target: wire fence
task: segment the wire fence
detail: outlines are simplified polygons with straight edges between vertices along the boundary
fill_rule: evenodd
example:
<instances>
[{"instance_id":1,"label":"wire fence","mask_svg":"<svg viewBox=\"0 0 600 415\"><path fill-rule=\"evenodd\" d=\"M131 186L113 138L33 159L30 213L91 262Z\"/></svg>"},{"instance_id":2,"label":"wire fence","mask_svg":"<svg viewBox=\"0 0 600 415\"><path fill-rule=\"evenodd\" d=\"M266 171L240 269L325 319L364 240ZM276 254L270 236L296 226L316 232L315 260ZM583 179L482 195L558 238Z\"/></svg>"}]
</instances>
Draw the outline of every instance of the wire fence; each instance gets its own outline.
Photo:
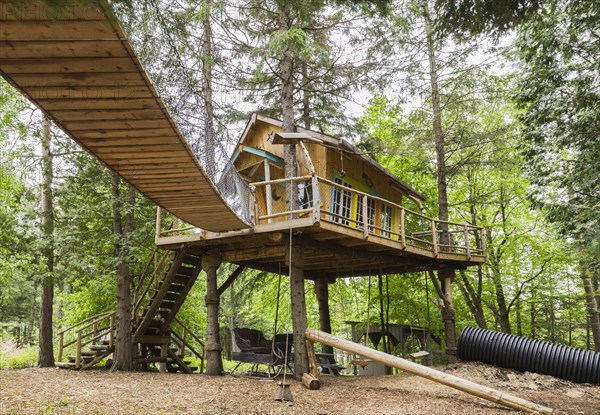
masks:
<instances>
[{"instance_id":1,"label":"wire fence","mask_svg":"<svg viewBox=\"0 0 600 415\"><path fill-rule=\"evenodd\" d=\"M194 54L190 53L190 43L185 40L189 34L202 34L201 22L188 12L177 2L153 0L128 4L115 0L112 4L116 15L160 96L163 100L171 116L194 153L207 176L216 187L227 204L246 222L250 222L250 213L248 203L250 196L250 188L234 168L227 168L230 163L231 147L225 137L219 137L214 125L214 121L208 115L202 92L202 70L193 69L201 65L198 53Z\"/></svg>"}]
</instances>

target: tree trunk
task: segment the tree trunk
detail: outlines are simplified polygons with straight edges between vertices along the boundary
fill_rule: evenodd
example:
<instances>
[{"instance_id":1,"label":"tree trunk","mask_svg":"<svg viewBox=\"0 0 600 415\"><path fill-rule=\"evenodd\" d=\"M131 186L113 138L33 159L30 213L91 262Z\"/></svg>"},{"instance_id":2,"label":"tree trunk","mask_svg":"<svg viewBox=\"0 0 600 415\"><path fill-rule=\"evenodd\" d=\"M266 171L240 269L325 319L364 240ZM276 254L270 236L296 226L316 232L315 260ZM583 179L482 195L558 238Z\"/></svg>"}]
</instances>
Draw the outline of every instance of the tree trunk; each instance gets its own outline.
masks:
<instances>
[{"instance_id":1,"label":"tree trunk","mask_svg":"<svg viewBox=\"0 0 600 415\"><path fill-rule=\"evenodd\" d=\"M307 323L306 304L304 286L304 273L303 269L304 263L304 249L300 246L293 246L290 252L286 254L286 265L290 267L291 271L290 276L290 282L292 317L294 352L294 379L301 380L303 374L309 372L307 352L304 334L307 327Z\"/></svg>"},{"instance_id":2,"label":"tree trunk","mask_svg":"<svg viewBox=\"0 0 600 415\"><path fill-rule=\"evenodd\" d=\"M29 346L33 345L33 334L34 328L37 312L37 295L39 283L34 282L32 291L28 322L25 328L23 344Z\"/></svg>"},{"instance_id":3,"label":"tree trunk","mask_svg":"<svg viewBox=\"0 0 600 415\"><path fill-rule=\"evenodd\" d=\"M202 98L204 102L205 118L205 139L204 148L206 164L206 170L210 178L214 179L217 171L215 159L215 145L216 139L214 125L214 108L213 103L212 74L213 51L212 38L212 30L210 21L212 0L203 0L204 12L202 24L203 29L202 46Z\"/></svg>"},{"instance_id":4,"label":"tree trunk","mask_svg":"<svg viewBox=\"0 0 600 415\"><path fill-rule=\"evenodd\" d=\"M40 314L39 341L39 352L38 367L54 367L53 342L53 329L52 325L53 315L54 279L54 247L53 236L54 226L53 193L52 189L53 179L53 158L51 150L51 139L50 120L44 116L42 123L42 132L41 136L42 152L42 192L41 197L42 219L42 232L44 240L43 256L45 261L46 269L45 275L42 282L42 292Z\"/></svg>"},{"instance_id":5,"label":"tree trunk","mask_svg":"<svg viewBox=\"0 0 600 415\"><path fill-rule=\"evenodd\" d=\"M488 329L484 313L481 293L482 291L482 270L480 265L478 268L478 284L477 291L475 291L464 270L460 270L461 279L455 281L467 303L469 309L474 317L479 328Z\"/></svg>"},{"instance_id":6,"label":"tree trunk","mask_svg":"<svg viewBox=\"0 0 600 415\"><path fill-rule=\"evenodd\" d=\"M302 121L304 128L309 129L311 128L310 105L310 93L305 87L302 91ZM306 85L308 82L308 73L307 64L303 62L302 67L302 73L303 83Z\"/></svg>"},{"instance_id":7,"label":"tree trunk","mask_svg":"<svg viewBox=\"0 0 600 415\"><path fill-rule=\"evenodd\" d=\"M517 332L517 336L522 336L522 324L521 305L521 301L518 299L515 303L516 318Z\"/></svg>"},{"instance_id":8,"label":"tree trunk","mask_svg":"<svg viewBox=\"0 0 600 415\"><path fill-rule=\"evenodd\" d=\"M581 269L581 276L584 288L591 331L594 342L594 350L600 353L600 320L598 312L598 306L593 288L593 284L589 275L585 269Z\"/></svg>"},{"instance_id":9,"label":"tree trunk","mask_svg":"<svg viewBox=\"0 0 600 415\"><path fill-rule=\"evenodd\" d=\"M207 340L205 345L206 359L206 375L219 376L223 374L223 368L221 350L219 323L219 309L220 297L218 293L217 280L217 271L221 263L219 255L214 254L212 255L207 255L202 258L202 267L207 276L207 288L205 302L207 309Z\"/></svg>"},{"instance_id":10,"label":"tree trunk","mask_svg":"<svg viewBox=\"0 0 600 415\"><path fill-rule=\"evenodd\" d=\"M380 320L380 324L382 335L382 339L381 339L383 347L385 353L389 353L387 337L387 330L385 316L383 292L383 284L382 275L378 275L378 286L380 307L379 314Z\"/></svg>"},{"instance_id":11,"label":"tree trunk","mask_svg":"<svg viewBox=\"0 0 600 415\"><path fill-rule=\"evenodd\" d=\"M294 376L296 380L301 380L303 374L309 372L307 353L304 335L307 325L306 305L303 267L304 257L302 248L294 246L291 252L286 255L287 265L291 265L290 282L293 330L294 336L294 362L295 372ZM293 77L294 58L289 49L284 49L281 54L279 72L281 84L282 127L284 132L294 132L294 109L293 94L294 90ZM284 158L285 164L284 173L286 178L292 178L297 176L297 161L295 144L286 144L284 148ZM297 183L286 183L286 206L289 211L296 210L298 205L297 190ZM279 29L288 31L291 27L291 21L288 4L282 3L279 19Z\"/></svg>"},{"instance_id":12,"label":"tree trunk","mask_svg":"<svg viewBox=\"0 0 600 415\"><path fill-rule=\"evenodd\" d=\"M432 123L435 141L437 168L437 176L439 219L443 221L448 221L447 170L445 148L445 137L442 125L438 75L436 52L434 40L434 29L429 12L428 0L424 0L423 5L427 43L427 48L429 64L429 74L431 93L433 118ZM449 363L456 362L456 340L455 311L452 304L451 284L454 278L454 271L450 269L437 271L447 299L447 304L442 311L445 330L447 351ZM450 239L447 223L441 222L439 226L440 235L439 243L443 245L450 245Z\"/></svg>"},{"instance_id":13,"label":"tree trunk","mask_svg":"<svg viewBox=\"0 0 600 415\"><path fill-rule=\"evenodd\" d=\"M318 304L319 312L319 316L320 330L331 334L331 326L329 302L329 290L327 278L322 278L315 279L315 292ZM323 353L333 354L333 348L322 344L322 349ZM334 358L330 359L332 363L336 363Z\"/></svg>"},{"instance_id":14,"label":"tree trunk","mask_svg":"<svg viewBox=\"0 0 600 415\"><path fill-rule=\"evenodd\" d=\"M117 260L117 300L116 331L114 361L111 367L111 371L131 371L135 369L133 361L133 348L131 334L131 277L129 264L130 244L129 239L133 230L134 222L135 189L128 185L128 201L127 201L124 228L122 221L122 204L120 198L120 177L113 172L112 181L113 211L113 232L115 240L115 256Z\"/></svg>"},{"instance_id":15,"label":"tree trunk","mask_svg":"<svg viewBox=\"0 0 600 415\"><path fill-rule=\"evenodd\" d=\"M537 334L536 331L537 318L536 299L536 291L532 289L531 293L530 304L530 338L535 339Z\"/></svg>"}]
</instances>

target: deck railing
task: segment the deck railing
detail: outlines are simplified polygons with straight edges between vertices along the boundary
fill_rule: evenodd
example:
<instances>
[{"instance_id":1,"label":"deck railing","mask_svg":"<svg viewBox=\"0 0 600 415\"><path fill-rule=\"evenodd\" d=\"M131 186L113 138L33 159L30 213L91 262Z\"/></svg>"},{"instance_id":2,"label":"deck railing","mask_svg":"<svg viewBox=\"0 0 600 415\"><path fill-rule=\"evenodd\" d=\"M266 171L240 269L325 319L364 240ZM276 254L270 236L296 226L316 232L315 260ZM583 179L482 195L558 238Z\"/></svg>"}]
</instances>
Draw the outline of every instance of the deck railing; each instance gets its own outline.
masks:
<instances>
[{"instance_id":1,"label":"deck railing","mask_svg":"<svg viewBox=\"0 0 600 415\"><path fill-rule=\"evenodd\" d=\"M59 340L59 344L57 362L62 362L66 352L73 352L75 357L74 361L76 369L80 369L83 365L84 360L82 352L86 346L103 343L107 350L112 350L114 345L115 333L115 312L106 312L88 318L57 333ZM93 361L87 364L90 366L98 362Z\"/></svg>"},{"instance_id":2,"label":"deck railing","mask_svg":"<svg viewBox=\"0 0 600 415\"><path fill-rule=\"evenodd\" d=\"M251 199L254 206L250 206L255 231L260 231L261 226L265 225L310 217L315 222L323 221L336 224L351 233L362 232L362 237L366 239L373 237L399 242L402 248L409 246L416 247L432 252L436 255L440 253L450 253L464 255L469 259L473 256L486 256L485 235L482 227L436 219L414 211L377 195L369 194L333 181L320 177L308 175L293 178L272 180L252 183L251 188L254 195ZM157 238L202 232L196 228L174 220L175 227L163 231L161 223L157 223ZM294 183L298 197L296 208L289 210L286 201L286 187L290 183ZM162 221L162 214L158 213L157 219Z\"/></svg>"}]
</instances>

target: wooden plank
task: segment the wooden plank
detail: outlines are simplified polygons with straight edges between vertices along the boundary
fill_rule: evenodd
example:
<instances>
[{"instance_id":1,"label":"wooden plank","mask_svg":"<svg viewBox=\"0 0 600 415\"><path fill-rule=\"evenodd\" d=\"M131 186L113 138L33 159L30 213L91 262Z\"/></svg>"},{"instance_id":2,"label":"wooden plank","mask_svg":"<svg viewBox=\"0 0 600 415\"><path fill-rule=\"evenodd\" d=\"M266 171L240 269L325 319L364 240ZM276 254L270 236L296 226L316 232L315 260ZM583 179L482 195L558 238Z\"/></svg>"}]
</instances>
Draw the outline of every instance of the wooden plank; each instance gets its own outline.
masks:
<instances>
[{"instance_id":1,"label":"wooden plank","mask_svg":"<svg viewBox=\"0 0 600 415\"><path fill-rule=\"evenodd\" d=\"M135 138L140 137L144 138L153 137L171 137L175 135L173 128L168 127L166 128L145 128L127 129L105 130L100 129L94 130L81 130L77 132L76 136L81 139L92 138ZM181 146L183 149L183 142Z\"/></svg>"},{"instance_id":2,"label":"wooden plank","mask_svg":"<svg viewBox=\"0 0 600 415\"><path fill-rule=\"evenodd\" d=\"M12 80L18 85L23 88L42 85L55 86L86 86L109 85L147 85L141 74L136 72L118 73L111 72L105 73L96 72L92 73L88 72L71 72L69 73L56 73L46 74L42 77L38 74L11 74Z\"/></svg>"},{"instance_id":3,"label":"wooden plank","mask_svg":"<svg viewBox=\"0 0 600 415\"><path fill-rule=\"evenodd\" d=\"M79 58L100 57L125 57L129 54L118 39L98 41L24 41L12 41L0 40L0 59L33 58L64 58L75 57Z\"/></svg>"},{"instance_id":4,"label":"wooden plank","mask_svg":"<svg viewBox=\"0 0 600 415\"><path fill-rule=\"evenodd\" d=\"M163 117L157 119L135 120L109 120L111 119L88 121L63 121L61 124L70 131L77 131L93 129L110 130L148 128L171 128L169 121Z\"/></svg>"},{"instance_id":5,"label":"wooden plank","mask_svg":"<svg viewBox=\"0 0 600 415\"><path fill-rule=\"evenodd\" d=\"M74 1L65 1L61 4L57 6L51 7L46 4L38 2L18 1L0 2L0 20L9 20L26 21L32 24L37 21L76 20L88 21L99 20L105 20L104 13L91 3L86 8Z\"/></svg>"},{"instance_id":6,"label":"wooden plank","mask_svg":"<svg viewBox=\"0 0 600 415\"><path fill-rule=\"evenodd\" d=\"M197 171L199 176L202 174L197 170L196 165L192 160L188 160L190 161L184 163L180 162L148 163L138 163L134 165L125 165L119 166L119 170L125 172L132 170L147 169L149 170L154 169L165 169L169 170L176 169L190 169L194 166L193 168Z\"/></svg>"},{"instance_id":7,"label":"wooden plank","mask_svg":"<svg viewBox=\"0 0 600 415\"><path fill-rule=\"evenodd\" d=\"M157 144L153 145L139 145L117 146L105 147L107 146L98 147L94 147L94 153L104 158L104 155L124 155L131 154L133 158L157 154L158 155L165 154L165 156L173 156L175 157L184 156L188 154L186 150L175 147L173 144Z\"/></svg>"},{"instance_id":8,"label":"wooden plank","mask_svg":"<svg viewBox=\"0 0 600 415\"><path fill-rule=\"evenodd\" d=\"M158 159L156 158L169 159L171 158L176 159L184 159L189 158L189 153L186 151L174 151L168 152L164 151L156 152L152 152L148 151L144 153L138 153L127 151L129 152L115 153L104 153L98 152L98 155L101 155L103 160L108 161L116 159L124 160L145 159Z\"/></svg>"},{"instance_id":9,"label":"wooden plank","mask_svg":"<svg viewBox=\"0 0 600 415\"><path fill-rule=\"evenodd\" d=\"M118 121L130 121L147 120L166 119L165 115L162 110L131 110L127 111L117 110L84 110L82 111L71 110L67 111L54 111L53 116L64 125L68 122L75 122L79 121L90 122L107 120Z\"/></svg>"},{"instance_id":10,"label":"wooden plank","mask_svg":"<svg viewBox=\"0 0 600 415\"><path fill-rule=\"evenodd\" d=\"M132 142L129 138L88 138L79 141L85 144L85 146L91 149L98 147L130 146ZM135 143L139 145L170 144L175 147L181 145L181 141L176 135L166 137L135 137ZM168 168L174 168L178 166L179 167L190 164L148 163L147 166L164 166ZM129 165L124 165L125 171L128 167L137 168Z\"/></svg>"},{"instance_id":11,"label":"wooden plank","mask_svg":"<svg viewBox=\"0 0 600 415\"><path fill-rule=\"evenodd\" d=\"M116 110L143 109L149 109L156 110L160 108L154 98L134 98L136 99L119 100L97 99L90 99L79 101L66 99L62 100L37 100L38 105L48 111L59 110L101 110L105 109Z\"/></svg>"},{"instance_id":12,"label":"wooden plank","mask_svg":"<svg viewBox=\"0 0 600 415\"><path fill-rule=\"evenodd\" d=\"M101 72L105 73L110 72L119 73L132 72L136 72L137 69L132 60L128 58L118 57L120 58L67 58L55 59L51 58L15 59L3 59L0 65L0 69L9 74L17 73L22 74L26 73L33 74L72 73L91 72Z\"/></svg>"},{"instance_id":13,"label":"wooden plank","mask_svg":"<svg viewBox=\"0 0 600 415\"><path fill-rule=\"evenodd\" d=\"M33 21L34 24L28 21L24 21L4 20L0 26L0 40L71 40L87 39L91 40L110 39L115 39L116 36L110 24L106 21L78 21L74 22L68 21Z\"/></svg>"},{"instance_id":14,"label":"wooden plank","mask_svg":"<svg viewBox=\"0 0 600 415\"><path fill-rule=\"evenodd\" d=\"M152 96L149 90L146 86L130 86L126 85L104 86L78 86L74 87L68 86L52 86L41 85L24 88L27 94L34 100L42 99L46 100L59 99L70 99L74 100L95 99L111 99L113 100L135 98L147 98Z\"/></svg>"}]
</instances>

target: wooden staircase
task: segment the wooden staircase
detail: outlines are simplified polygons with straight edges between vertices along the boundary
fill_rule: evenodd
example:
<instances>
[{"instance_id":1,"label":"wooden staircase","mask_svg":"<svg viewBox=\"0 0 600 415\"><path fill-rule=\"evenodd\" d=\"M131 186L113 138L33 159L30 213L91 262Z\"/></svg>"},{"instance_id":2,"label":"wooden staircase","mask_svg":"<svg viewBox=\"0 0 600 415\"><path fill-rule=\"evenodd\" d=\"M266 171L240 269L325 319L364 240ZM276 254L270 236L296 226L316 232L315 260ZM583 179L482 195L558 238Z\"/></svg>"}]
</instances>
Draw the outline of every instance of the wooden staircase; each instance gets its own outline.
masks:
<instances>
[{"instance_id":1,"label":"wooden staircase","mask_svg":"<svg viewBox=\"0 0 600 415\"><path fill-rule=\"evenodd\" d=\"M148 370L150 364L158 364L161 372L173 372L192 373L203 370L204 362L204 343L175 316L183 304L202 268L200 257L189 253L186 247L173 251L165 251L159 261L156 255L151 259L133 291L132 339L137 351L134 361L139 369ZM91 317L59 333L59 354L56 365L63 368L76 369L87 369L97 364L108 357L114 352L115 327L115 311ZM185 355L195 355L200 361L200 367L194 367ZM66 357L67 361L63 361L64 351L74 349L73 354ZM152 263L154 263L153 272L149 273Z\"/></svg>"}]
</instances>

